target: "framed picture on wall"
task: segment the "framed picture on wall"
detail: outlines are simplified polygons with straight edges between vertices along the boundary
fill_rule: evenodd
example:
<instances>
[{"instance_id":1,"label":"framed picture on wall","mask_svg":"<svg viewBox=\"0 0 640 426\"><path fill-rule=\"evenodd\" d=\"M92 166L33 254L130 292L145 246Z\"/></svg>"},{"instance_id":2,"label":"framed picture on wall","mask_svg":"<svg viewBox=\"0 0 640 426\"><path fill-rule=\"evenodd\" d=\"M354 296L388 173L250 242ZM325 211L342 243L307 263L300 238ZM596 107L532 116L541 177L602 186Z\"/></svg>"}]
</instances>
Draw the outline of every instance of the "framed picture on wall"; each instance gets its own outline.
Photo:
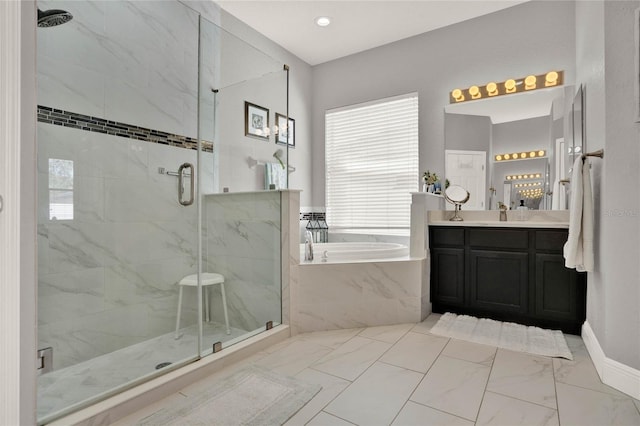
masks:
<instances>
[{"instance_id":1,"label":"framed picture on wall","mask_svg":"<svg viewBox=\"0 0 640 426\"><path fill-rule=\"evenodd\" d=\"M269 140L269 110L260 106L245 101L245 136L248 136L266 140Z\"/></svg>"},{"instance_id":2,"label":"framed picture on wall","mask_svg":"<svg viewBox=\"0 0 640 426\"><path fill-rule=\"evenodd\" d=\"M278 129L276 136L276 143L286 145L293 148L295 147L295 121L293 118L289 117L287 125L287 117L284 115L276 113L276 125Z\"/></svg>"}]
</instances>

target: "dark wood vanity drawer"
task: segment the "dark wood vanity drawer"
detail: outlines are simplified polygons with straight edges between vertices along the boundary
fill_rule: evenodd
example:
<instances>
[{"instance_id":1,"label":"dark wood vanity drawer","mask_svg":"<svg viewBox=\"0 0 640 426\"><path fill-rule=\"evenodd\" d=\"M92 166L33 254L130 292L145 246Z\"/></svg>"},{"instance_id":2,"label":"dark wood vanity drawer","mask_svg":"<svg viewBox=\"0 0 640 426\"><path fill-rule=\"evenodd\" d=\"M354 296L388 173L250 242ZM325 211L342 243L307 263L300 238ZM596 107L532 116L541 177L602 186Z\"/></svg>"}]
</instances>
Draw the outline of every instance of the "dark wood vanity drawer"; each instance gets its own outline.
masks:
<instances>
[{"instance_id":1,"label":"dark wood vanity drawer","mask_svg":"<svg viewBox=\"0 0 640 426\"><path fill-rule=\"evenodd\" d=\"M562 251L565 243L568 237L568 230L536 230L535 247L537 250L554 251Z\"/></svg>"},{"instance_id":2,"label":"dark wood vanity drawer","mask_svg":"<svg viewBox=\"0 0 640 426\"><path fill-rule=\"evenodd\" d=\"M464 246L464 228L442 227L432 227L430 234L430 245L435 246L457 246L461 247Z\"/></svg>"},{"instance_id":3,"label":"dark wood vanity drawer","mask_svg":"<svg viewBox=\"0 0 640 426\"><path fill-rule=\"evenodd\" d=\"M469 231L469 243L471 247L487 247L494 248L517 249L521 249L526 250L528 246L528 231L523 229L487 228L467 228Z\"/></svg>"}]
</instances>

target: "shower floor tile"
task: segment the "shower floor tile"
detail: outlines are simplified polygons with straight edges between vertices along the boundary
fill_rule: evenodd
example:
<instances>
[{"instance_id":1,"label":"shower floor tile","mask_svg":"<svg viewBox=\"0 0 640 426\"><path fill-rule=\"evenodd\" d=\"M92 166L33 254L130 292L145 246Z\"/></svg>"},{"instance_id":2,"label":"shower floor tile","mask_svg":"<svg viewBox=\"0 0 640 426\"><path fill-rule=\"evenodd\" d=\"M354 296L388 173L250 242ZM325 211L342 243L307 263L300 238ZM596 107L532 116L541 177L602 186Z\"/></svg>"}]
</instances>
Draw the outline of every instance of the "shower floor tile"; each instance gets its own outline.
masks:
<instances>
[{"instance_id":1,"label":"shower floor tile","mask_svg":"<svg viewBox=\"0 0 640 426\"><path fill-rule=\"evenodd\" d=\"M197 327L194 325L181 330L182 336L176 340L173 332L94 358L78 364L60 369L38 377L37 415L39 420L67 408L98 397L116 388L120 388L136 381L143 377L157 373L156 366L162 363L176 363L197 357ZM249 333L245 330L231 327L231 335L226 335L224 324L214 323L205 323L203 331L203 346L205 353L216 341L226 342L225 346L242 339Z\"/></svg>"}]
</instances>

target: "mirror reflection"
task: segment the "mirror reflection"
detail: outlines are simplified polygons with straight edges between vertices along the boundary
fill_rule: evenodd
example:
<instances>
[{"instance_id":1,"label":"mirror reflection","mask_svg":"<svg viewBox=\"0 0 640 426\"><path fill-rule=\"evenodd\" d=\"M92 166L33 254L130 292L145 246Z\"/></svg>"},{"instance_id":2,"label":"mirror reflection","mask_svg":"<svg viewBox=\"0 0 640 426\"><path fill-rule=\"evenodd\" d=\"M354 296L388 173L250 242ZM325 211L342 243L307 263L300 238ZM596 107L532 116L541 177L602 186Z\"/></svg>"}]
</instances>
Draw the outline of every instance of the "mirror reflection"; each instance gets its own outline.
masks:
<instances>
[{"instance_id":1,"label":"mirror reflection","mask_svg":"<svg viewBox=\"0 0 640 426\"><path fill-rule=\"evenodd\" d=\"M558 182L569 176L573 155L581 149L581 143L574 144L573 137L576 133L573 114L574 86L561 86L553 88L449 105L445 106L445 176L450 182L466 188L471 194L466 208L472 210L498 209L501 202L511 209L515 209L523 204L529 209L566 209L557 199L552 206L553 187L564 189Z\"/></svg>"}]
</instances>

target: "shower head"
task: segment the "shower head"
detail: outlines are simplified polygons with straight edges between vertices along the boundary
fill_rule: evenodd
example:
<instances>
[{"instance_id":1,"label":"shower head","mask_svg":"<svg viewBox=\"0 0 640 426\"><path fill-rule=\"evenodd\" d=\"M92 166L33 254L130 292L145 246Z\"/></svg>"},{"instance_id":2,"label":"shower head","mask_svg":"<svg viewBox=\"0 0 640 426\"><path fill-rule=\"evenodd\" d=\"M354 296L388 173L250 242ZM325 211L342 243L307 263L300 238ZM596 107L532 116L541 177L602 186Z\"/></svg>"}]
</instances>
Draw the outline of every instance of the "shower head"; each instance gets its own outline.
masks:
<instances>
[{"instance_id":1,"label":"shower head","mask_svg":"<svg viewBox=\"0 0 640 426\"><path fill-rule=\"evenodd\" d=\"M60 25L69 21L74 17L68 12L63 10L53 9L45 11L38 9L38 18L37 27L51 27Z\"/></svg>"}]
</instances>

